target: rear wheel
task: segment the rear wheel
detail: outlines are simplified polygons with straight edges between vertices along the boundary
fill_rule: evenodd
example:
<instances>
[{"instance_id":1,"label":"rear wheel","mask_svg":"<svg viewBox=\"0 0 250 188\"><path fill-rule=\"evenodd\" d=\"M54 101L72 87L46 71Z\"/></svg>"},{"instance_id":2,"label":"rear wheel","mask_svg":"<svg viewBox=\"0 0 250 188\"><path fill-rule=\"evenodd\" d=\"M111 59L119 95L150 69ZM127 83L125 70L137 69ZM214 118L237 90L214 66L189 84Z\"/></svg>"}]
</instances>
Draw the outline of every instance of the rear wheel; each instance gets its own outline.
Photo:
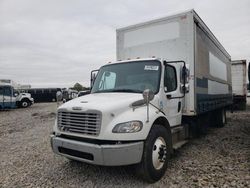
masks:
<instances>
[{"instance_id":1,"label":"rear wheel","mask_svg":"<svg viewBox=\"0 0 250 188\"><path fill-rule=\"evenodd\" d=\"M158 181L164 174L166 170L168 161L169 161L171 149L170 151L170 143L169 139L172 139L167 136L167 129L164 127L160 125L154 125L151 130L144 145L144 149L141 163L139 163L136 167L137 174L146 181L150 183L152 183Z\"/></svg>"},{"instance_id":2,"label":"rear wheel","mask_svg":"<svg viewBox=\"0 0 250 188\"><path fill-rule=\"evenodd\" d=\"M223 126L227 123L226 118L226 112L224 108L223 109L219 109L214 112L213 114L213 118L211 119L212 123L211 121L212 125L214 125L216 127L225 127Z\"/></svg>"}]
</instances>

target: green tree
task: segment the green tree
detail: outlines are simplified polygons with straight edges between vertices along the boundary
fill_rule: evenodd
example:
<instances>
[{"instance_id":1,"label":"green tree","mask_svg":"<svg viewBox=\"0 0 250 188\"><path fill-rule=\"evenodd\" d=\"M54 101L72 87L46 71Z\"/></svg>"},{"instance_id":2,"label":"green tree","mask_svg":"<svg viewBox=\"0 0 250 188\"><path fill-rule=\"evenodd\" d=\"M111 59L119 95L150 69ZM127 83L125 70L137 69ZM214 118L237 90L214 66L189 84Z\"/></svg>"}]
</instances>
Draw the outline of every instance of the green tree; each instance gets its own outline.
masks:
<instances>
[{"instance_id":1,"label":"green tree","mask_svg":"<svg viewBox=\"0 0 250 188\"><path fill-rule=\"evenodd\" d=\"M76 85L75 83L72 89L79 91L81 91L85 89L85 87L83 87L80 83L76 83Z\"/></svg>"},{"instance_id":2,"label":"green tree","mask_svg":"<svg viewBox=\"0 0 250 188\"><path fill-rule=\"evenodd\" d=\"M74 83L74 86L69 88L69 89L78 90L76 91L81 91L90 90L90 87L86 87L81 85L80 83L76 83L75 85Z\"/></svg>"}]
</instances>

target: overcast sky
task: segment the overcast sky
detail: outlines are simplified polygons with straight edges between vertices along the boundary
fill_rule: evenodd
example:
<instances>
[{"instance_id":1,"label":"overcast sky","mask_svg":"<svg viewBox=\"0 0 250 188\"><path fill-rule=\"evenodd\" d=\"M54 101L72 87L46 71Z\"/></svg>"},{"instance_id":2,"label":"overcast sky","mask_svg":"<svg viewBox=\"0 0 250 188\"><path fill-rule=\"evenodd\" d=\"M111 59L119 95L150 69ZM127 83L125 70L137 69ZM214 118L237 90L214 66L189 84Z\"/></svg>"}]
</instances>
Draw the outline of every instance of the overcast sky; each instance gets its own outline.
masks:
<instances>
[{"instance_id":1,"label":"overcast sky","mask_svg":"<svg viewBox=\"0 0 250 188\"><path fill-rule=\"evenodd\" d=\"M90 70L99 68L102 65L110 61L115 61L116 55L116 51L115 42L116 36L115 29L121 27L173 14L182 11L194 8L199 15L208 26L229 53L233 59L245 59L250 60L250 0L137 0L40 0L0 0L0 78L12 79L17 82L23 84L30 84L34 87L68 87L77 82L89 87Z\"/></svg>"}]
</instances>

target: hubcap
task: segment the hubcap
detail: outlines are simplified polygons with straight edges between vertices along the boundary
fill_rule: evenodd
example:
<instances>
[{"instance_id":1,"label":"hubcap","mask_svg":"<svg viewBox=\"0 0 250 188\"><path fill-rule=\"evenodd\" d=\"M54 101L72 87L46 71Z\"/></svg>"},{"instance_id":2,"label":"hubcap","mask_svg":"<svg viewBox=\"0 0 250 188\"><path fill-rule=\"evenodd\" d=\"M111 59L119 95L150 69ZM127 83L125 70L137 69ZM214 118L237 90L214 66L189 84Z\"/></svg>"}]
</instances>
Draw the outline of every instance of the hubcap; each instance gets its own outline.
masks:
<instances>
[{"instance_id":1,"label":"hubcap","mask_svg":"<svg viewBox=\"0 0 250 188\"><path fill-rule=\"evenodd\" d=\"M158 137L155 141L155 142L152 149L152 160L154 168L158 170L162 168L166 159L167 150L166 149L166 144L165 140L161 137Z\"/></svg>"},{"instance_id":2,"label":"hubcap","mask_svg":"<svg viewBox=\"0 0 250 188\"><path fill-rule=\"evenodd\" d=\"M27 102L23 102L22 105L23 107L27 107L28 105L28 103Z\"/></svg>"}]
</instances>

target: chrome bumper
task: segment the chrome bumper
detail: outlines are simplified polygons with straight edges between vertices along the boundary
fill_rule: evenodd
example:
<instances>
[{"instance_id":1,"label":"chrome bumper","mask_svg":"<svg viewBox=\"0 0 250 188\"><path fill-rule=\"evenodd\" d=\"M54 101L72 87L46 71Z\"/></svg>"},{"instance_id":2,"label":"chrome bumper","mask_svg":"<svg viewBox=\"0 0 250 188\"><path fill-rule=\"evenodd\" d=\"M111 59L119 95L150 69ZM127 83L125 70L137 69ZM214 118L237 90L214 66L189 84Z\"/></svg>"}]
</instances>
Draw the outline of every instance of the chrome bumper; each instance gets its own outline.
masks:
<instances>
[{"instance_id":1,"label":"chrome bumper","mask_svg":"<svg viewBox=\"0 0 250 188\"><path fill-rule=\"evenodd\" d=\"M57 137L55 135L51 135L51 146L53 150L56 154L62 155L68 158L92 164L107 166L117 166L135 164L140 162L142 157L143 149L143 141L136 142L124 144L104 145L100 145L73 140Z\"/></svg>"}]
</instances>

